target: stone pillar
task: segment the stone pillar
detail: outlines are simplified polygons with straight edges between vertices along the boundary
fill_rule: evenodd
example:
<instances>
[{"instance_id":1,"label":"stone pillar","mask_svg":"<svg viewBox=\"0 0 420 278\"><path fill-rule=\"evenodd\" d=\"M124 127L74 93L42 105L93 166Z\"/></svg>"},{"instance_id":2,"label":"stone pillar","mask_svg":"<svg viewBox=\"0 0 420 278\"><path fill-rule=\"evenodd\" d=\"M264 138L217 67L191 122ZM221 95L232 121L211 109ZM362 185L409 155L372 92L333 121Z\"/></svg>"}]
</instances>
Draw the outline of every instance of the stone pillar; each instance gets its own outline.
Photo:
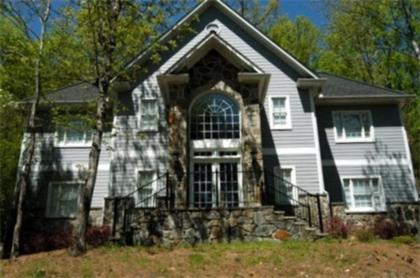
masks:
<instances>
[{"instance_id":1,"label":"stone pillar","mask_svg":"<svg viewBox=\"0 0 420 278\"><path fill-rule=\"evenodd\" d=\"M245 104L242 112L243 116L242 127L242 164L244 173L243 177L244 193L244 197L245 205L254 206L261 206L262 202L262 195L264 183L263 164L263 159L261 137L261 131L260 108L259 104Z\"/></svg>"},{"instance_id":2,"label":"stone pillar","mask_svg":"<svg viewBox=\"0 0 420 278\"><path fill-rule=\"evenodd\" d=\"M188 166L188 158L187 160L188 152L187 145L188 141L187 126L187 121L188 115L187 110L180 105L173 105L169 110L169 117L168 121L169 125L169 154L170 158L169 169L169 177L170 181L169 186L171 186L172 190L175 194L175 208L186 208L188 205L187 195L188 185L188 178L187 174Z\"/></svg>"}]
</instances>

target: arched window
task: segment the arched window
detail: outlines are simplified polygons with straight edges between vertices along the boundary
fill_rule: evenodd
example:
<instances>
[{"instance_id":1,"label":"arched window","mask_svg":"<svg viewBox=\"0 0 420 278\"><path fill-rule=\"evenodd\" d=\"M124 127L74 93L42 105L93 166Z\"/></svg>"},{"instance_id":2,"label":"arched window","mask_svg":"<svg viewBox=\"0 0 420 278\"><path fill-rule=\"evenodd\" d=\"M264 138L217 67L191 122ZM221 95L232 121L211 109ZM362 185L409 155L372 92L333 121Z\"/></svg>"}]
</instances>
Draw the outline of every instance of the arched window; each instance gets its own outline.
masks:
<instances>
[{"instance_id":1,"label":"arched window","mask_svg":"<svg viewBox=\"0 0 420 278\"><path fill-rule=\"evenodd\" d=\"M239 113L239 109L237 103L227 96L220 94L210 94L202 97L196 102L193 105L190 118L191 124L191 139L226 139L239 138L240 134Z\"/></svg>"}]
</instances>

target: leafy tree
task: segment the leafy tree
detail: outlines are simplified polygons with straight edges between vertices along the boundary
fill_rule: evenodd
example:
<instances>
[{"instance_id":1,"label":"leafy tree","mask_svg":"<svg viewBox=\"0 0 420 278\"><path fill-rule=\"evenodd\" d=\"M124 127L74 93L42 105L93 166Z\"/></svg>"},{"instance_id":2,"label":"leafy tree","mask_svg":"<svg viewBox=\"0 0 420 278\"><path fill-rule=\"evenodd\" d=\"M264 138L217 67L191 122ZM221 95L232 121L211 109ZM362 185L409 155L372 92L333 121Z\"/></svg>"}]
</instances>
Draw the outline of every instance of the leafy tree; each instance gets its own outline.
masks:
<instances>
[{"instance_id":1,"label":"leafy tree","mask_svg":"<svg viewBox=\"0 0 420 278\"><path fill-rule=\"evenodd\" d=\"M359 1L341 0L330 3L329 10L330 24L325 40L325 48L322 52L316 66L319 70L326 71L380 85L407 92L418 96L405 108L405 119L412 151L417 178L420 174L420 124L418 120L420 116L420 58L418 48L420 40L420 2L403 0L371 0Z\"/></svg>"},{"instance_id":2,"label":"leafy tree","mask_svg":"<svg viewBox=\"0 0 420 278\"><path fill-rule=\"evenodd\" d=\"M303 16L298 16L294 22L284 15L278 19L273 25L268 32L269 37L276 43L284 48L297 58L301 62L309 66L314 64L320 51L320 31L310 20Z\"/></svg>"}]
</instances>

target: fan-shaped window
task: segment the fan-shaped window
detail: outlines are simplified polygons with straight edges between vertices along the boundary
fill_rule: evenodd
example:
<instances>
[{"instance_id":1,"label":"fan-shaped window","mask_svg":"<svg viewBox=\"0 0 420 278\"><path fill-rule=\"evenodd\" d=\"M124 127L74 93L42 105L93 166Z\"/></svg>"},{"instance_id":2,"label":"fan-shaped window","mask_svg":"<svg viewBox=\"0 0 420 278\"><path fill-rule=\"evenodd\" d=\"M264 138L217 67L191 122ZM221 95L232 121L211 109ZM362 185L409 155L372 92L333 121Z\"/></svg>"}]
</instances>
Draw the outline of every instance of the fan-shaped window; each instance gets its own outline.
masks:
<instances>
[{"instance_id":1,"label":"fan-shaped window","mask_svg":"<svg viewBox=\"0 0 420 278\"><path fill-rule=\"evenodd\" d=\"M239 138L240 134L239 113L238 105L230 98L221 94L210 94L212 95L207 95L199 99L194 105L191 112L191 139L226 139Z\"/></svg>"}]
</instances>

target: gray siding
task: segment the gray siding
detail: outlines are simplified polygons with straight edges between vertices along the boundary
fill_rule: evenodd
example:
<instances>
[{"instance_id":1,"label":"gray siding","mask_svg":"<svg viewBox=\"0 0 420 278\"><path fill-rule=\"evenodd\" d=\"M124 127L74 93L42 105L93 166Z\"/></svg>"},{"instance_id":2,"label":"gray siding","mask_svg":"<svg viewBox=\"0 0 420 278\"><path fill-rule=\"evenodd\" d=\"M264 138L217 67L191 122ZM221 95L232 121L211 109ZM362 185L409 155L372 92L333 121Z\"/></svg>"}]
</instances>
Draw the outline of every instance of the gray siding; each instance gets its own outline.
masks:
<instances>
[{"instance_id":1,"label":"gray siding","mask_svg":"<svg viewBox=\"0 0 420 278\"><path fill-rule=\"evenodd\" d=\"M356 105L349 105L347 106L323 106L317 107L317 115L323 167L325 186L330 195L331 201L342 201L341 180L343 176L358 176L381 175L386 199L389 202L398 202L413 201L416 197L416 191L413 184L413 176L409 156L406 152L403 129L397 105ZM351 143L336 143L335 141L332 117L332 111L339 110L370 110L371 112L375 138L375 142Z\"/></svg>"},{"instance_id":2,"label":"gray siding","mask_svg":"<svg viewBox=\"0 0 420 278\"><path fill-rule=\"evenodd\" d=\"M82 175L83 169L87 169L90 147L58 147L54 146L54 133L43 133L37 135L37 142L35 152L35 158L31 173L32 186L31 191L36 197L37 201L31 207L41 209L41 211L45 210L49 183L55 181L67 181L77 179ZM103 207L104 203L104 198L108 196L109 186L111 153L109 149L109 135L104 135L104 142L100 157L98 172L92 202L92 208Z\"/></svg>"},{"instance_id":3,"label":"gray siding","mask_svg":"<svg viewBox=\"0 0 420 278\"><path fill-rule=\"evenodd\" d=\"M217 22L221 28L219 35L243 55L254 63L265 72L272 74L268 87L262 118L264 148L274 149L279 148L315 147L312 120L312 112L310 106L309 97L306 92L299 92L295 81L298 75L276 56L268 50L227 17L215 8L209 8L192 27L197 31L193 36L186 36L183 41L178 42L178 48L162 57L162 64L153 72L149 76L143 77L136 89L132 93L125 95L124 103L130 103L130 113L115 117L116 134L114 145L114 153L112 163L112 182L113 192L119 195L124 194L135 187L135 169L149 167L163 173L166 169L167 158L166 125L166 116L165 109L156 77L167 70L208 34L204 27L211 22ZM269 96L290 96L292 130L287 130L268 132L267 112ZM161 99L160 120L160 134L140 133L138 122L140 96L151 94ZM305 171L299 171L298 176L299 185L309 190L319 189L316 155L303 156L290 154L287 158L296 161L305 158L301 167L305 167ZM143 155L146 148L148 155Z\"/></svg>"}]
</instances>

